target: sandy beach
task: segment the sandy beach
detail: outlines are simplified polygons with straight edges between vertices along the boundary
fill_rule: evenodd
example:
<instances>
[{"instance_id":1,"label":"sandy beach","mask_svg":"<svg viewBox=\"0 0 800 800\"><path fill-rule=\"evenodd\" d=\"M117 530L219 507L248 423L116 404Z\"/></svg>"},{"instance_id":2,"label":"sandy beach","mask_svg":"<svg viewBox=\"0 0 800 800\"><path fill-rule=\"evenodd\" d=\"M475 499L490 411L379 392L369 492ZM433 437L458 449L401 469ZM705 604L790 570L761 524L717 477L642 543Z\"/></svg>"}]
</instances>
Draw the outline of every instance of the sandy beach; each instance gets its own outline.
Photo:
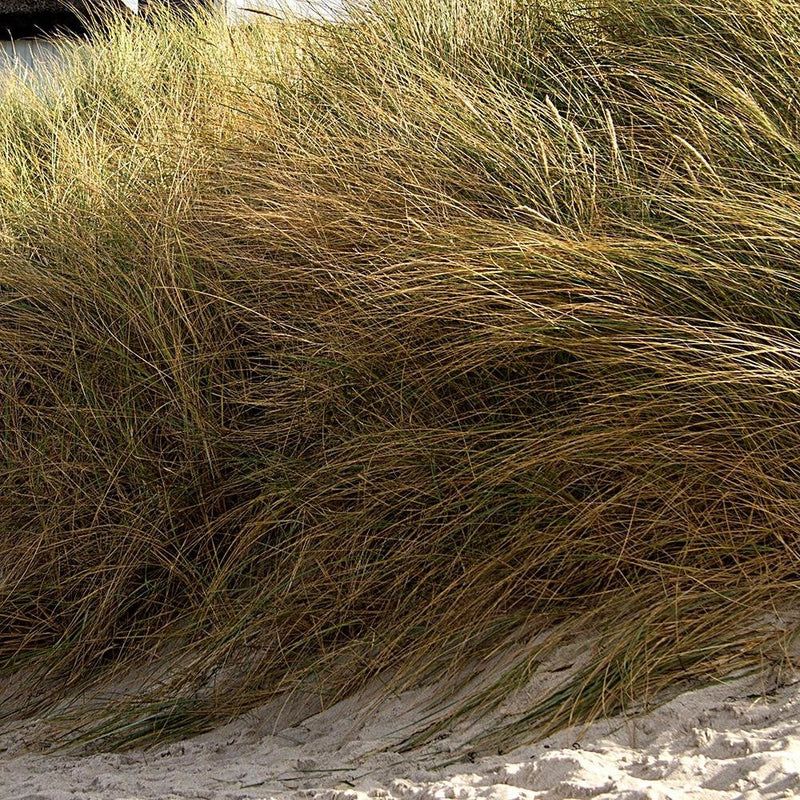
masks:
<instances>
[{"instance_id":1,"label":"sandy beach","mask_svg":"<svg viewBox=\"0 0 800 800\"><path fill-rule=\"evenodd\" d=\"M0 796L5 800L241 800L248 798L304 798L308 800L360 800L368 798L565 800L572 798L642 800L790 798L800 796L800 677L755 675L683 693L642 716L605 719L586 727L575 727L505 753L478 755L468 749L475 736L500 721L515 718L540 686L566 678L579 660L580 641L553 654L527 687L510 698L490 716L468 726L451 728L426 746L404 753L401 742L422 724L437 686L404 692L376 705L377 686L303 720L308 710L280 701L258 709L217 731L177 743L121 753L84 755L36 753L40 725L33 719L0 737Z\"/></svg>"}]
</instances>

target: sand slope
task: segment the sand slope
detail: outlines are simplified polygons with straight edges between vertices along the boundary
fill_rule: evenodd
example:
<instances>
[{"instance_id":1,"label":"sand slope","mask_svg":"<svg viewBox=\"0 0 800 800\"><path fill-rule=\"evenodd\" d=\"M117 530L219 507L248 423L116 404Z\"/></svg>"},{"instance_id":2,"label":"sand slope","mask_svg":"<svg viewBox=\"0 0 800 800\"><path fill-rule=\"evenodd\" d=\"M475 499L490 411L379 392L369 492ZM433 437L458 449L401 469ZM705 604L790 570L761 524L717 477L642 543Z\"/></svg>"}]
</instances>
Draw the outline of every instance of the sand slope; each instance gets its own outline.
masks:
<instances>
[{"instance_id":1,"label":"sand slope","mask_svg":"<svg viewBox=\"0 0 800 800\"><path fill-rule=\"evenodd\" d=\"M505 753L479 757L467 751L472 736L499 716L512 717L538 688L564 678L566 664L580 664L580 641L556 653L536 675L533 684L501 706L493 717L450 732L412 754L399 752L398 743L419 725L434 687L405 692L374 708L375 693L365 692L308 718L310 709L274 702L217 731L187 741L145 751L79 756L36 753L38 723L34 719L0 735L0 796L1 800L152 799L238 800L245 798L304 798L308 800L360 800L364 798L471 798L550 800L585 798L629 800L660 800L690 798L800 798L800 681L784 674L780 682L750 677L679 695L666 704L637 719L616 718L562 732L543 741Z\"/></svg>"}]
</instances>

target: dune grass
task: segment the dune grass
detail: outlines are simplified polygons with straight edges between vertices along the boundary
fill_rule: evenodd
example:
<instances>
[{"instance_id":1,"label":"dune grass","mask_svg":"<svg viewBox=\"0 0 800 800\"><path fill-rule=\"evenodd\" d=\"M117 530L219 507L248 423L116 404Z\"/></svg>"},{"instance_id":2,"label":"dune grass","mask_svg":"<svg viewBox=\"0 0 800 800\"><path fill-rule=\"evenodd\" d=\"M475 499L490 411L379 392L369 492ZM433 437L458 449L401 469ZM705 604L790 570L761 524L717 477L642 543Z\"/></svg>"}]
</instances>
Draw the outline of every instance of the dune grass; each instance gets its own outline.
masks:
<instances>
[{"instance_id":1,"label":"dune grass","mask_svg":"<svg viewBox=\"0 0 800 800\"><path fill-rule=\"evenodd\" d=\"M442 677L456 692L465 663L475 672L502 651L513 654L501 678L450 707L436 723L408 739L413 748L462 715L481 715L534 672L544 649L581 630L596 636L590 666L475 746L504 747L567 724L657 701L664 691L753 669L792 667L800 580L800 116L800 9L791 0L541 0L377 0L351 10L347 23L301 22L228 28L213 15L183 22L164 15L113 25L74 52L61 81L41 90L9 85L0 103L0 646L4 715L52 714L63 698L144 672L149 681L75 722L84 739L111 748L204 731L283 692L312 693L326 705L382 675L392 689Z\"/></svg>"}]
</instances>

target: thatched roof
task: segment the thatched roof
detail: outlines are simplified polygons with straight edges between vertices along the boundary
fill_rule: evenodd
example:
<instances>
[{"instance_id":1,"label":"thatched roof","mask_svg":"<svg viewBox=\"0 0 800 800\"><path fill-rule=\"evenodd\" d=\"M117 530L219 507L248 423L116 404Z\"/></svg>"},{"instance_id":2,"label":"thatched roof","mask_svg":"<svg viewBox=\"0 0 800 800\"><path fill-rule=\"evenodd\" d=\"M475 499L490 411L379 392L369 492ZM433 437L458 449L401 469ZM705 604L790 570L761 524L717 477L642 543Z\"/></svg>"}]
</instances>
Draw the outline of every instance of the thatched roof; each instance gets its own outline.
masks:
<instances>
[{"instance_id":1,"label":"thatched roof","mask_svg":"<svg viewBox=\"0 0 800 800\"><path fill-rule=\"evenodd\" d=\"M57 0L3 0L0 3L0 14L34 14L59 12L63 11L66 4ZM78 3L82 6L86 3Z\"/></svg>"},{"instance_id":2,"label":"thatched roof","mask_svg":"<svg viewBox=\"0 0 800 800\"><path fill-rule=\"evenodd\" d=\"M0 0L0 38L19 38L53 32L64 31L83 32L80 15L89 17L104 13L129 13L130 8L121 0Z\"/></svg>"},{"instance_id":3,"label":"thatched roof","mask_svg":"<svg viewBox=\"0 0 800 800\"><path fill-rule=\"evenodd\" d=\"M61 31L83 32L83 27L80 21L81 16L91 17L103 13L129 13L134 3L130 0L0 0L0 38L17 38ZM165 3L179 10L202 6L214 6L214 0L150 0L150 4ZM140 0L139 5L143 7L147 4L144 0Z\"/></svg>"}]
</instances>

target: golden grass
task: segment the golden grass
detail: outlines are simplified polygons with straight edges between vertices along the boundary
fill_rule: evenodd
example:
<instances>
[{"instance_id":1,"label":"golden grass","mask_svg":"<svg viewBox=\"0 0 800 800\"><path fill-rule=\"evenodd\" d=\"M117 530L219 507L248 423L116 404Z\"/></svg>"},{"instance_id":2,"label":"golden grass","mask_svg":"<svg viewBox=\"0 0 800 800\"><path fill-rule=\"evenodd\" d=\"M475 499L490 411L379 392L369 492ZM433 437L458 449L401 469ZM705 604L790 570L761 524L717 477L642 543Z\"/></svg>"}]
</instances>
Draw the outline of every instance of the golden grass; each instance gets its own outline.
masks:
<instances>
[{"instance_id":1,"label":"golden grass","mask_svg":"<svg viewBox=\"0 0 800 800\"><path fill-rule=\"evenodd\" d=\"M542 650L576 629L600 634L590 668L498 733L505 743L656 699L663 690L744 670L785 667L797 629L780 614L796 602L800 521L798 343L800 10L787 0L598 0L590 5L510 0L384 0L353 11L348 24L302 23L229 29L212 16L179 23L162 14L115 27L78 51L58 88L7 91L0 107L0 659L5 673L31 675L4 698L9 715L51 710L68 692L98 686L142 663L167 665L163 682L94 712L84 736L108 747L203 731L284 691L314 692L330 703L379 674L393 674L394 686L449 675L510 645L517 657L503 678L447 715L481 714L533 671ZM419 745L435 726L408 740Z\"/></svg>"}]
</instances>

